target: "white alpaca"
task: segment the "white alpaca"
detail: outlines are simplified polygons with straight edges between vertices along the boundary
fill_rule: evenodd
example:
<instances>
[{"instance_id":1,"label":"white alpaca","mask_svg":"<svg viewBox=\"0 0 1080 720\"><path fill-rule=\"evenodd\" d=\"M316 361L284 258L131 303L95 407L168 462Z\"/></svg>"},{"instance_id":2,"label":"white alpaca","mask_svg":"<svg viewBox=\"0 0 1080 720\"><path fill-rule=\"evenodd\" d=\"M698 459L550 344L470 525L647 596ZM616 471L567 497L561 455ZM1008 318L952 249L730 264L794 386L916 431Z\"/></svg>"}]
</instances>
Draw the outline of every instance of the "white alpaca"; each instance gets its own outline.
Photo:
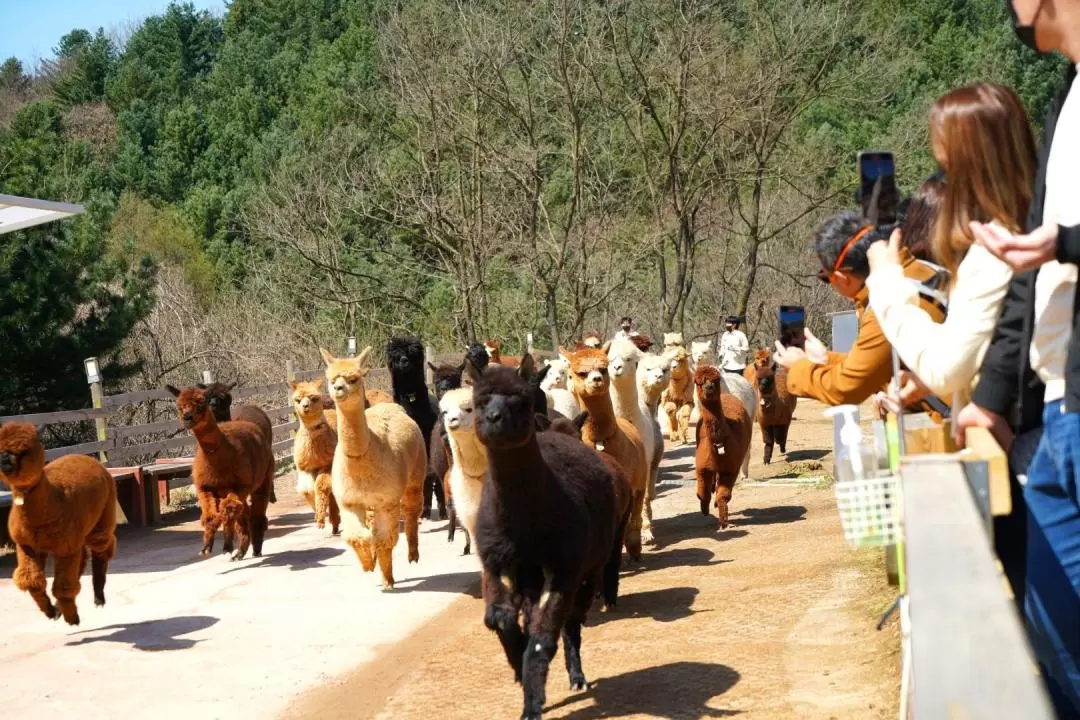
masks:
<instances>
[{"instance_id":1,"label":"white alpaca","mask_svg":"<svg viewBox=\"0 0 1080 720\"><path fill-rule=\"evenodd\" d=\"M440 410L453 460L449 479L454 508L458 520L467 532L471 542L475 542L476 525L488 463L486 448L479 440L475 432L472 387L448 390L439 403Z\"/></svg>"},{"instance_id":2,"label":"white alpaca","mask_svg":"<svg viewBox=\"0 0 1080 720\"><path fill-rule=\"evenodd\" d=\"M684 346L683 336L681 332L677 332L673 333L664 333L663 338L664 346L664 350L667 351L677 347Z\"/></svg>"},{"instance_id":3,"label":"white alpaca","mask_svg":"<svg viewBox=\"0 0 1080 720\"><path fill-rule=\"evenodd\" d=\"M626 340L617 339L610 344L608 352L611 400L616 417L630 421L636 428L641 438L649 465L648 485L642 511L642 522L641 535L643 543L650 544L654 542L651 526L652 518L651 502L655 497L655 488L664 449L663 442L657 423L640 401L638 389L637 370L643 354L633 343Z\"/></svg>"},{"instance_id":4,"label":"white alpaca","mask_svg":"<svg viewBox=\"0 0 1080 720\"><path fill-rule=\"evenodd\" d=\"M567 384L569 369L569 363L566 358L561 356L555 360L546 360L546 365L551 368L541 384L541 388L546 393L548 409L553 409L571 420L581 413L580 406L574 395L567 388Z\"/></svg>"},{"instance_id":5,"label":"white alpaca","mask_svg":"<svg viewBox=\"0 0 1080 720\"><path fill-rule=\"evenodd\" d=\"M703 365L711 365L715 364L715 357L712 348L712 340L703 342L699 341L692 341L691 346L691 366L694 370Z\"/></svg>"}]
</instances>

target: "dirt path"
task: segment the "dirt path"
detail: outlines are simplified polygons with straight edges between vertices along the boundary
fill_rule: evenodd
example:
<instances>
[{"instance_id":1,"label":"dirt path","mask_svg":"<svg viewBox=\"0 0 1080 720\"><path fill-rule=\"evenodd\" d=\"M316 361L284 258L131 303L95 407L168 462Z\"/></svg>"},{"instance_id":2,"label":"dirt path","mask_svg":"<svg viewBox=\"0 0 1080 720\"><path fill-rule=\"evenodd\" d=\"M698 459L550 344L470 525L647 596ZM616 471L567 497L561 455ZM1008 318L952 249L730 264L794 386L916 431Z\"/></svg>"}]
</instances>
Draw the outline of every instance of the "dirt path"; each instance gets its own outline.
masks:
<instances>
[{"instance_id":1,"label":"dirt path","mask_svg":"<svg viewBox=\"0 0 1080 720\"><path fill-rule=\"evenodd\" d=\"M821 418L820 405L801 403L788 454L795 462L760 468L760 441L755 433L751 476L773 478L736 487L731 528L719 533L714 519L699 515L692 482L692 456L687 449L669 450L655 511L658 546L646 555L642 566L625 567L619 609L608 616L593 612L584 633L583 660L590 686L585 692L568 694L562 660L556 657L548 684L547 717L581 720L611 717L684 718L739 716L750 718L894 718L900 669L896 623L877 633L873 625L894 597L885 583L880 553L853 553L843 543L831 490L795 476L831 473L831 458L819 449L831 447L831 426ZM375 661L299 697L282 715L286 718L423 718L435 713L444 718L513 717L521 710L521 691L512 680L496 638L483 627L481 600L466 597L452 603L445 611L404 640L379 648Z\"/></svg>"}]
</instances>

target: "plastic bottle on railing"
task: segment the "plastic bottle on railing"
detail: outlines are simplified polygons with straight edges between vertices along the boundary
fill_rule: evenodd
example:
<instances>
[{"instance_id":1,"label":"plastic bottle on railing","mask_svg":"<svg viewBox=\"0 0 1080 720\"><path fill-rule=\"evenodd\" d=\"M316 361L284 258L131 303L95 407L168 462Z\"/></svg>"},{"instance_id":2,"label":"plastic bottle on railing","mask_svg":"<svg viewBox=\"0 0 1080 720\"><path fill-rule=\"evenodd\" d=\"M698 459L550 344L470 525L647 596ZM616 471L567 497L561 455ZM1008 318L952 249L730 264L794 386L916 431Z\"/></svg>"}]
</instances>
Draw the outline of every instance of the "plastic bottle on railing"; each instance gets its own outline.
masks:
<instances>
[{"instance_id":1,"label":"plastic bottle on railing","mask_svg":"<svg viewBox=\"0 0 1080 720\"><path fill-rule=\"evenodd\" d=\"M837 482L846 482L863 479L876 473L876 454L873 448L865 446L857 418L858 408L854 405L840 405L828 409L824 412L825 416L833 419L834 424L840 423L838 434L839 442L836 452L836 460Z\"/></svg>"}]
</instances>

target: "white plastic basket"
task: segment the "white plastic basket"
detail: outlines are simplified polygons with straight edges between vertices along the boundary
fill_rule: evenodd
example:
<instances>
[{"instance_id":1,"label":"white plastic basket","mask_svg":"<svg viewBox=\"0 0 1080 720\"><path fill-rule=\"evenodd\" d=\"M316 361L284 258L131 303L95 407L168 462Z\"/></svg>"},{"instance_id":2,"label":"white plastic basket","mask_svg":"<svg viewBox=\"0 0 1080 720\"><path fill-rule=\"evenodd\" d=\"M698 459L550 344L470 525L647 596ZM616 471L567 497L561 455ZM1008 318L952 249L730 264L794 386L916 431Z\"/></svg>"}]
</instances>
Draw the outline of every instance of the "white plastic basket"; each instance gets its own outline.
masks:
<instances>
[{"instance_id":1,"label":"white plastic basket","mask_svg":"<svg viewBox=\"0 0 1080 720\"><path fill-rule=\"evenodd\" d=\"M845 537L848 543L856 547L886 546L896 544L901 538L901 485L898 475L887 475L840 482L835 485L837 505Z\"/></svg>"}]
</instances>

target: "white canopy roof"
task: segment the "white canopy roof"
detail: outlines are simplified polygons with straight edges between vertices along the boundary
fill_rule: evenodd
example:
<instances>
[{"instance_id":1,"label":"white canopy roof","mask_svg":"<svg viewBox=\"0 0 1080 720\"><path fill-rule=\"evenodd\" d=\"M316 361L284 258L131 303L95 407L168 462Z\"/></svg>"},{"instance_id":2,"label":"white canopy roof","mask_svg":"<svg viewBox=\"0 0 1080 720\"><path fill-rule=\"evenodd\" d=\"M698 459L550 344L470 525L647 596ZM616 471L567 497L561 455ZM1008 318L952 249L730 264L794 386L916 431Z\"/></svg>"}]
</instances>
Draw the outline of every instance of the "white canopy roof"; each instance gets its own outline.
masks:
<instances>
[{"instance_id":1,"label":"white canopy roof","mask_svg":"<svg viewBox=\"0 0 1080 720\"><path fill-rule=\"evenodd\" d=\"M0 235L55 220L80 214L84 212L84 208L78 205L0 194Z\"/></svg>"}]
</instances>

